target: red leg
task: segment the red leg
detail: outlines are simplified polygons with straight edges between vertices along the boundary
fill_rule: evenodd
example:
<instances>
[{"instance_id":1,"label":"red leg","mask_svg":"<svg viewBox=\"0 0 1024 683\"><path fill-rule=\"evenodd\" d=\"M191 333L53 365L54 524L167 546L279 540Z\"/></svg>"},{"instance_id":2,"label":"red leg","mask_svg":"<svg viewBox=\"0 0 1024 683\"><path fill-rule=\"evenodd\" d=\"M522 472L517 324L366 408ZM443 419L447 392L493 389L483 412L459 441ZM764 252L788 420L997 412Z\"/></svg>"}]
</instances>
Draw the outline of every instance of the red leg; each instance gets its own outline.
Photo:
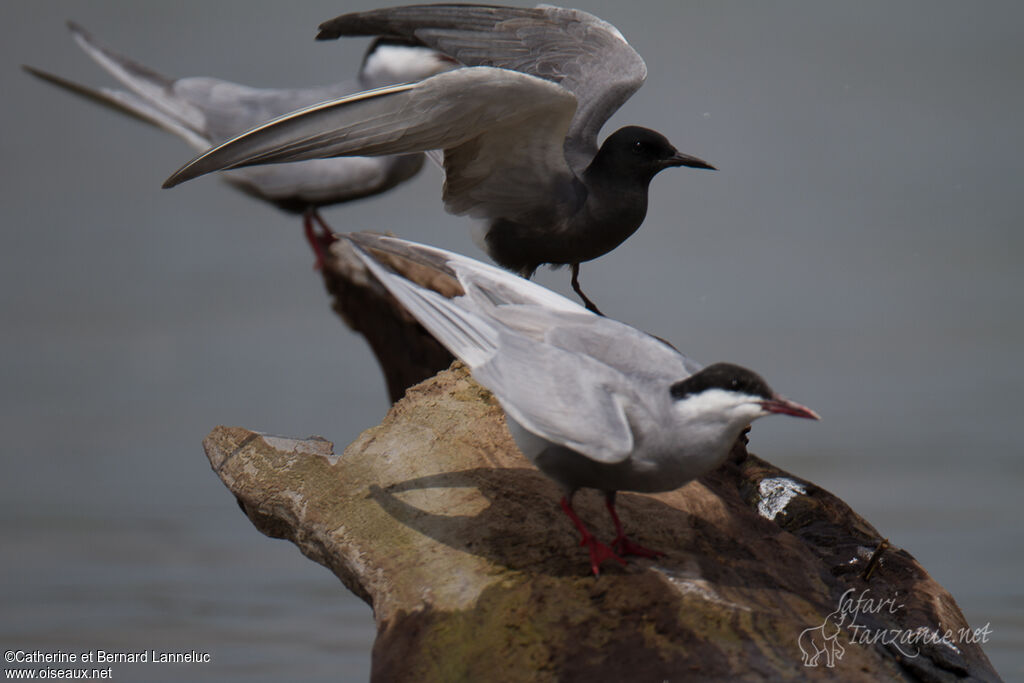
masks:
<instances>
[{"instance_id":1,"label":"red leg","mask_svg":"<svg viewBox=\"0 0 1024 683\"><path fill-rule=\"evenodd\" d=\"M327 248L337 240L328 226L316 210L312 208L303 213L303 224L305 236L317 257L314 266L315 270L322 270L327 256ZM322 232L318 235L314 228L314 220L320 227Z\"/></svg>"},{"instance_id":2,"label":"red leg","mask_svg":"<svg viewBox=\"0 0 1024 683\"><path fill-rule=\"evenodd\" d=\"M319 225L322 231L320 239L329 245L334 243L339 240L335 235L330 227L324 220L317 210L312 210L312 217Z\"/></svg>"},{"instance_id":3,"label":"red leg","mask_svg":"<svg viewBox=\"0 0 1024 683\"><path fill-rule=\"evenodd\" d=\"M599 575L599 566L603 561L613 559L623 565L627 564L625 560L617 555L613 550L596 539L588 530L582 521L575 513L568 497L563 497L560 502L562 509L575 525L581 535L580 545L588 548L590 556L592 570L595 576Z\"/></svg>"},{"instance_id":4,"label":"red leg","mask_svg":"<svg viewBox=\"0 0 1024 683\"><path fill-rule=\"evenodd\" d=\"M632 541L625 535L622 525L615 509L615 492L606 493L606 506L612 518L616 531L616 537L612 544L612 548L621 555L634 555L643 557L654 558L666 556L663 552L647 548Z\"/></svg>"}]
</instances>

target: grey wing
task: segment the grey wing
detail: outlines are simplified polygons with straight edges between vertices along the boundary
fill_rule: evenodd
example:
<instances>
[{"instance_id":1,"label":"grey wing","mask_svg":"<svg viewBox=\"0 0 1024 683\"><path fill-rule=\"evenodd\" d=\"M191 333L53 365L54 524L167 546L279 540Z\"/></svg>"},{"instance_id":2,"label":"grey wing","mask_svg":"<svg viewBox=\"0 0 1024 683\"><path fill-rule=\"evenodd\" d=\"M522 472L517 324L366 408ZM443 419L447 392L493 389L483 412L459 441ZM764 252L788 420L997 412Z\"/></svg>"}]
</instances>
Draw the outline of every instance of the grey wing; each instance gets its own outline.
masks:
<instances>
[{"instance_id":1,"label":"grey wing","mask_svg":"<svg viewBox=\"0 0 1024 683\"><path fill-rule=\"evenodd\" d=\"M666 342L623 323L606 318L599 318L586 324L579 321L551 326L546 333L546 340L549 344L588 355L611 367L638 382L670 383L681 380L701 369L702 365L681 353Z\"/></svg>"},{"instance_id":2,"label":"grey wing","mask_svg":"<svg viewBox=\"0 0 1024 683\"><path fill-rule=\"evenodd\" d=\"M179 127L186 128L196 135L211 140L205 126L205 116L199 108L174 94L175 80L167 77L123 55L100 43L81 27L69 21L68 26L74 39L85 53L123 85L139 99L145 101L149 108L161 112L164 118L174 121Z\"/></svg>"},{"instance_id":3,"label":"grey wing","mask_svg":"<svg viewBox=\"0 0 1024 683\"><path fill-rule=\"evenodd\" d=\"M165 130L182 138L191 146L200 150L209 146L212 141L204 128L204 117L202 112L187 102L178 99L172 94L175 81L122 55L99 43L88 32L70 21L68 27L77 43L87 55L125 86L128 90L116 90L108 88L94 89L32 67L23 67L31 74L67 91Z\"/></svg>"},{"instance_id":4,"label":"grey wing","mask_svg":"<svg viewBox=\"0 0 1024 683\"><path fill-rule=\"evenodd\" d=\"M459 281L471 300L483 309L499 306L522 306L545 310L553 314L572 315L597 319L597 316L575 302L533 282L504 270L465 256L435 247L389 236L366 232L346 234L348 239L364 249L386 252L417 263L440 272Z\"/></svg>"},{"instance_id":5,"label":"grey wing","mask_svg":"<svg viewBox=\"0 0 1024 683\"><path fill-rule=\"evenodd\" d=\"M484 318L464 296L451 299L421 287L387 270L358 248L356 252L375 276L429 332L469 367L475 379L492 392L509 415L530 432L601 462L615 463L626 459L632 451L633 437L624 406L631 403L628 385L616 371L586 357L537 342L502 327L500 320Z\"/></svg>"},{"instance_id":6,"label":"grey wing","mask_svg":"<svg viewBox=\"0 0 1024 683\"><path fill-rule=\"evenodd\" d=\"M271 119L299 108L355 92L358 88L354 82L306 89L267 89L255 88L210 77L170 78L119 53L95 39L90 33L70 21L68 25L75 40L84 52L132 93L169 118L208 140L206 147L234 136Z\"/></svg>"},{"instance_id":7,"label":"grey wing","mask_svg":"<svg viewBox=\"0 0 1024 683\"><path fill-rule=\"evenodd\" d=\"M557 310L530 302L516 303L499 303L498 307L480 308L488 315L500 319L502 324L518 333L557 348L577 354L582 354L616 370L632 381L659 384L676 382L689 376L701 368L699 364L685 356L665 342L626 324L607 318L580 311ZM491 294L496 288L491 282L481 285L474 283L481 278L471 274L462 276L468 294L480 303L493 301ZM479 290L488 296L480 296L473 290Z\"/></svg>"},{"instance_id":8,"label":"grey wing","mask_svg":"<svg viewBox=\"0 0 1024 683\"><path fill-rule=\"evenodd\" d=\"M421 169L424 159L422 155L391 157L357 157L310 160L278 165L256 166L226 171L220 174L226 181L255 196L277 203L287 210L303 210L309 206L324 206L371 196L392 188L414 176Z\"/></svg>"},{"instance_id":9,"label":"grey wing","mask_svg":"<svg viewBox=\"0 0 1024 683\"><path fill-rule=\"evenodd\" d=\"M536 8L497 7L478 5L439 4L390 8L343 15L322 24L318 39L360 35L381 35L413 40L446 54L469 66L492 66L520 71L558 83L576 95L579 105L566 142L566 152L577 173L582 170L577 166L596 154L598 133L605 122L643 83L646 77L646 64L614 26L584 11L542 5Z\"/></svg>"},{"instance_id":10,"label":"grey wing","mask_svg":"<svg viewBox=\"0 0 1024 683\"><path fill-rule=\"evenodd\" d=\"M472 307L477 314L493 321L494 325L564 350L588 355L628 376L640 379L678 381L701 369L701 365L682 354L665 342L623 323L594 314L575 302L531 281L474 259L441 249L393 237L369 233L352 233L348 238L365 249L387 252L439 271L460 281L466 295L461 306Z\"/></svg>"},{"instance_id":11,"label":"grey wing","mask_svg":"<svg viewBox=\"0 0 1024 683\"><path fill-rule=\"evenodd\" d=\"M632 453L634 442L633 432L627 415L627 406L633 411L643 409L643 403L637 400L630 381L613 369L588 357L534 341L520 335L504 332L500 335L500 350L487 362L473 372L474 378L495 394L505 411L522 426L535 435L571 449L599 462L614 463L623 461Z\"/></svg>"},{"instance_id":12,"label":"grey wing","mask_svg":"<svg viewBox=\"0 0 1024 683\"><path fill-rule=\"evenodd\" d=\"M358 241L353 240L355 252L378 281L385 286L410 314L414 317L443 345L474 372L493 357L498 351L498 332L493 325L472 311L456 304L462 297L452 300L434 291L422 287L388 270L362 249Z\"/></svg>"},{"instance_id":13,"label":"grey wing","mask_svg":"<svg viewBox=\"0 0 1024 683\"><path fill-rule=\"evenodd\" d=\"M530 281L464 257L447 262L466 291L466 297L482 315L498 322L500 327L562 350L584 355L614 369L635 382L671 383L685 378L702 368L700 364L684 355L664 341L618 321L594 314L581 306Z\"/></svg>"},{"instance_id":14,"label":"grey wing","mask_svg":"<svg viewBox=\"0 0 1024 683\"><path fill-rule=\"evenodd\" d=\"M560 148L575 106L575 99L567 90L541 79L506 70L478 67L447 72L416 83L383 88L320 104L283 116L218 146L183 166L165 182L165 188L209 172L252 165L344 156L369 156L412 153L444 148L446 172L445 201L449 211L487 217L489 211L512 217L528 213L536 208L529 200L543 207L550 204L550 187L569 184L570 172Z\"/></svg>"},{"instance_id":15,"label":"grey wing","mask_svg":"<svg viewBox=\"0 0 1024 683\"><path fill-rule=\"evenodd\" d=\"M313 88L295 89L272 89L256 88L209 77L191 77L175 80L169 91L169 95L192 106L201 114L203 130L213 142L221 142L287 113L331 99L336 99L356 92L361 89L353 82Z\"/></svg>"},{"instance_id":16,"label":"grey wing","mask_svg":"<svg viewBox=\"0 0 1024 683\"><path fill-rule=\"evenodd\" d=\"M30 66L23 66L25 70L34 76L74 94L167 131L185 140L189 145L198 150L206 149L212 143L206 136L190 127L164 110L153 106L145 100L130 92L105 88L94 89Z\"/></svg>"},{"instance_id":17,"label":"grey wing","mask_svg":"<svg viewBox=\"0 0 1024 683\"><path fill-rule=\"evenodd\" d=\"M32 67L23 67L31 74L67 91L175 134L199 151L294 109L353 92L357 89L355 83L302 89L259 89L207 77L172 79L117 52L97 40L80 26L69 22L68 26L75 41L87 55L124 86L124 91L107 88L94 89ZM278 167L245 169L224 174L225 180L251 195L277 203L286 209L342 202L382 192L412 177L422 166L423 158L418 156L389 158L360 158L316 160Z\"/></svg>"},{"instance_id":18,"label":"grey wing","mask_svg":"<svg viewBox=\"0 0 1024 683\"><path fill-rule=\"evenodd\" d=\"M369 196L391 188L415 175L422 168L423 157L404 156L313 160L284 165L244 168L223 173L225 180L248 194L290 207L297 204L321 206ZM27 72L64 90L177 135L198 151L208 149L212 141L204 134L197 132L164 110L156 107L132 92L105 88L93 89L33 67L25 66Z\"/></svg>"}]
</instances>

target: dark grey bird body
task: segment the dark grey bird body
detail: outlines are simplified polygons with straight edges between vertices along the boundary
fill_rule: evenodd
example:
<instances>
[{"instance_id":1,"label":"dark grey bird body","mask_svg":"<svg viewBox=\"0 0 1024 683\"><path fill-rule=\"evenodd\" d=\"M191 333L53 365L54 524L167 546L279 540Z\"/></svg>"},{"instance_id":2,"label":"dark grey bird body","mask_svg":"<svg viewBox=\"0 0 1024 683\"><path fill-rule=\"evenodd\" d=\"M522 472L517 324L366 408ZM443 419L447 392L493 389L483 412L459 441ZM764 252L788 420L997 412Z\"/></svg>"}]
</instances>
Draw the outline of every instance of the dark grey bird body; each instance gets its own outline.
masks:
<instances>
[{"instance_id":1,"label":"dark grey bird body","mask_svg":"<svg viewBox=\"0 0 1024 683\"><path fill-rule=\"evenodd\" d=\"M560 197L546 215L527 215L516 219L498 218L490 221L484 237L489 255L500 265L528 277L542 264L574 264L592 260L610 252L639 229L647 213L649 183L657 172L676 163L675 150L662 135L648 129L632 126L619 130L609 138L580 177L562 178L560 186L552 187L551 192ZM637 143L647 146L643 151L632 151Z\"/></svg>"},{"instance_id":2,"label":"dark grey bird body","mask_svg":"<svg viewBox=\"0 0 1024 683\"><path fill-rule=\"evenodd\" d=\"M528 277L540 264L572 265L574 288L595 311L576 283L579 264L610 252L638 229L646 216L648 186L655 173L672 166L713 168L701 159L679 153L662 134L632 125L612 133L599 148L596 139L603 124L643 82L647 74L644 62L612 25L582 11L553 7L523 8L470 5L427 5L384 9L346 15L323 24L320 37L375 35L407 40L434 49L466 66L425 80L415 86L389 88L320 105L283 117L213 149L179 170L164 184L168 187L210 171L268 163L348 155L377 155L443 149L446 178L443 196L447 211L484 221L483 248L501 265Z\"/></svg>"}]
</instances>

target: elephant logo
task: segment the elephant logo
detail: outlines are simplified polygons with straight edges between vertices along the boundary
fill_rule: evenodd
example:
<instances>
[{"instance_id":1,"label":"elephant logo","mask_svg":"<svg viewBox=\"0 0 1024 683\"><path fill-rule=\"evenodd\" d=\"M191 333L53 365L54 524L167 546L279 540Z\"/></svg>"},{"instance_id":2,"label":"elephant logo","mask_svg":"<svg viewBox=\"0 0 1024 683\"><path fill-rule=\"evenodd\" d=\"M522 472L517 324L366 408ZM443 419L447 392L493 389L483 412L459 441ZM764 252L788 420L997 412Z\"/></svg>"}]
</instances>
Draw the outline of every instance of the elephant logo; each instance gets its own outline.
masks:
<instances>
[{"instance_id":1,"label":"elephant logo","mask_svg":"<svg viewBox=\"0 0 1024 683\"><path fill-rule=\"evenodd\" d=\"M846 613L839 609L827 616L821 625L805 629L798 638L798 645L801 651L803 664L808 667L817 667L822 654L824 654L826 666L830 668L834 668L836 661L842 658L845 652L838 639L842 631L841 627L847 617Z\"/></svg>"}]
</instances>

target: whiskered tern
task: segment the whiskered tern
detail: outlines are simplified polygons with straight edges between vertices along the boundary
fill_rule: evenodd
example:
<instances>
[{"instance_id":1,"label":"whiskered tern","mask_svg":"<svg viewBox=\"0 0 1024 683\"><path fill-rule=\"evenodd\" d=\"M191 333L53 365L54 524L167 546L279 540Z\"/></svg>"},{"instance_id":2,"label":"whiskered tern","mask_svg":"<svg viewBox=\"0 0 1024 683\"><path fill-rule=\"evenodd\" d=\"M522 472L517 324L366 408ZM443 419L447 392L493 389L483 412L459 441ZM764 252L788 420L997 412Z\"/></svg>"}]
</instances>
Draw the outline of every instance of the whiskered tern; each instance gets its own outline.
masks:
<instances>
[{"instance_id":1,"label":"whiskered tern","mask_svg":"<svg viewBox=\"0 0 1024 683\"><path fill-rule=\"evenodd\" d=\"M661 492L675 489L723 463L741 432L754 420L773 413L817 420L815 412L774 392L758 374L727 362L703 367L661 341L623 323L600 316L543 287L499 269L447 251L394 238L358 233L347 236L370 271L436 339L467 365L474 379L493 393L504 410L511 433L527 459L563 488L562 507L579 531L595 576L604 560L624 562L622 555L656 556L662 554L633 542L625 533L615 509L616 491ZM415 284L385 268L370 255L370 249L387 252L427 265L459 280L465 295L450 299ZM572 507L573 494L582 487L603 491L617 534L610 547L594 538Z\"/></svg>"},{"instance_id":2,"label":"whiskered tern","mask_svg":"<svg viewBox=\"0 0 1024 683\"><path fill-rule=\"evenodd\" d=\"M456 66L453 60L432 50L404 41L376 39L366 53L355 81L322 87L299 89L259 89L209 77L171 79L103 45L77 24L68 23L72 36L84 52L122 84L125 89L91 88L31 66L24 67L29 73L60 88L177 135L198 152L296 108L372 88L419 80ZM424 162L423 154L405 154L396 156L335 158L232 171L223 174L224 179L243 192L271 203L284 210L302 214L306 235L321 261L320 246L314 234L314 220L328 236L330 232L319 214L318 208L385 192L417 174Z\"/></svg>"}]
</instances>

